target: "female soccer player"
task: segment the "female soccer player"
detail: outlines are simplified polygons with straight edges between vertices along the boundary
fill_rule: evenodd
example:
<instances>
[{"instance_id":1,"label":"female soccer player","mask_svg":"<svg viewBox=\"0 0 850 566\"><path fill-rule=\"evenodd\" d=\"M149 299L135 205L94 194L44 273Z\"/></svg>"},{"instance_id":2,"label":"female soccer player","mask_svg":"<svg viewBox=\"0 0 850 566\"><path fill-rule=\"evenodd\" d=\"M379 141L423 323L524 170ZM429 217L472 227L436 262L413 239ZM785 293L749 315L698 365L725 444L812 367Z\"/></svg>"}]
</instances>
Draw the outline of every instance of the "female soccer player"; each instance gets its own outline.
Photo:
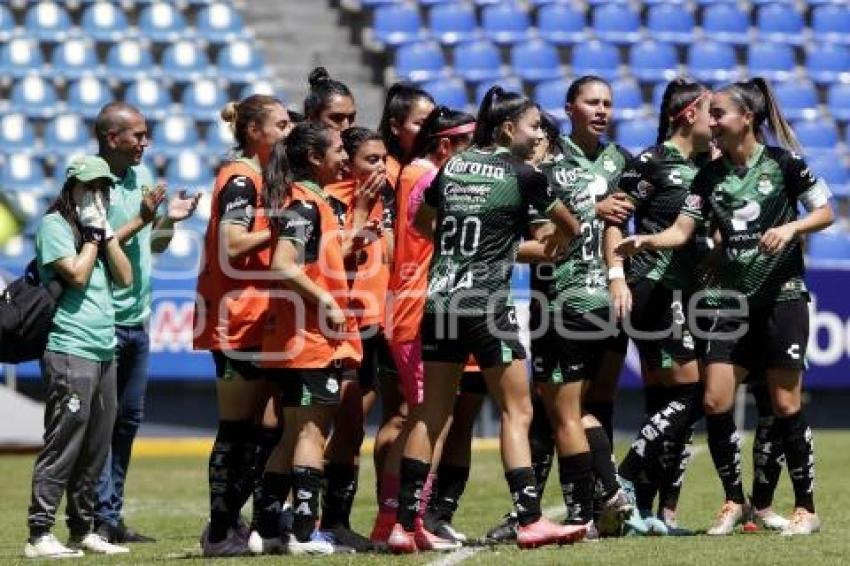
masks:
<instances>
[{"instance_id":1,"label":"female soccer player","mask_svg":"<svg viewBox=\"0 0 850 566\"><path fill-rule=\"evenodd\" d=\"M415 138L423 122L435 106L434 100L427 92L413 84L402 82L391 85L387 92L382 116L378 127L378 131L384 139L388 153L387 165L389 182L393 187L397 186L402 164L410 162L409 156Z\"/></svg>"},{"instance_id":2,"label":"female soccer player","mask_svg":"<svg viewBox=\"0 0 850 566\"><path fill-rule=\"evenodd\" d=\"M638 251L675 249L687 244L701 222L712 221L719 227L726 259L716 274L716 280L701 299L716 310L711 317L705 356L706 372L704 404L710 450L727 498L709 535L729 535L744 515L744 500L740 463L740 440L731 414L736 387L749 371L764 367L779 436L783 443L795 496L795 509L783 535L804 535L818 531L821 524L814 507L814 455L811 431L802 414L800 395L809 324L802 252L799 237L828 227L833 220L829 189L822 179L817 179L797 152L794 134L778 107L772 91L761 77L723 87L711 97L710 126L722 156L702 168L692 182L691 193L673 225L659 234L630 236L616 248L621 255L634 256ZM764 145L766 129L783 147ZM808 210L807 216L798 219L797 202Z\"/></svg>"},{"instance_id":3,"label":"female soccer player","mask_svg":"<svg viewBox=\"0 0 850 566\"><path fill-rule=\"evenodd\" d=\"M232 126L237 145L234 157L219 169L213 191L211 213L204 241L204 258L197 284L199 302L195 310L195 349L210 349L215 363L219 424L209 461L210 507L210 523L200 538L205 556L239 555L246 553L247 533L239 525L239 511L252 487L257 447L256 423L261 417L269 394L261 372L254 363L260 350L267 299L270 233L267 216L264 212L262 167L267 162L273 145L288 134L292 126L286 110L279 100L265 95L252 95L237 103L229 103L222 111L222 119Z\"/></svg>"},{"instance_id":4,"label":"female soccer player","mask_svg":"<svg viewBox=\"0 0 850 566\"><path fill-rule=\"evenodd\" d=\"M606 246L612 268L611 291L618 314L626 319L640 354L645 391L647 418L664 408L670 411L700 412L701 393L697 346L685 323L689 298L702 287L700 261L707 255L706 229L700 228L701 237L677 251L645 251L631 258L627 273L623 272L622 261L611 252L622 239L624 223L610 225L606 233ZM642 151L629 165L620 180L619 187L636 207L634 214L638 235L659 233L672 224L690 192L691 184L700 167L709 161L711 137L709 110L711 92L699 84L677 79L667 85L662 100L656 144ZM686 467L691 427L685 428L679 437L671 439L657 430L659 421L648 419L641 428L638 441L620 467L621 476L634 484L638 508L654 534L685 534L676 527L675 516L681 481ZM651 512L656 489L659 494L658 518ZM649 443L656 445L647 451L641 447ZM649 454L655 455L654 461L647 460Z\"/></svg>"},{"instance_id":5,"label":"female soccer player","mask_svg":"<svg viewBox=\"0 0 850 566\"><path fill-rule=\"evenodd\" d=\"M28 519L29 537L24 549L26 558L66 558L83 556L83 551L99 554L118 554L130 552L126 547L111 544L93 530L97 481L107 457L116 411L116 367L113 356L116 343L111 291L112 285L127 287L133 282L131 267L106 218L108 193L113 181L108 164L100 157L86 156L73 160L66 172L66 180L57 198L40 223L36 236L36 263L41 280L46 282L58 277L64 285L40 367L47 387L44 445L35 462ZM70 537L68 546L61 544L51 532L60 501L67 488L68 496L66 515Z\"/></svg>"},{"instance_id":6,"label":"female soccer player","mask_svg":"<svg viewBox=\"0 0 850 566\"><path fill-rule=\"evenodd\" d=\"M490 391L498 401L502 411L502 453L506 476L519 516L518 543L522 548L575 540L583 536L586 528L557 525L542 517L529 455L527 435L532 410L523 360L526 354L519 341L515 313L509 300L512 265L521 234L526 230L528 205L532 205L554 220L559 229L551 246L556 247L578 234L578 224L561 202L552 196L544 176L523 163L543 137L539 110L528 98L494 87L489 90L479 109L474 138L476 147L451 158L425 192L414 224L426 234L434 230L435 249L429 272L429 284L422 326L422 351L425 364L425 387L423 403L411 409L411 426L402 461L398 516L388 543L392 552L405 553L428 548L428 538L417 516L419 497L430 470L435 444L452 412L461 374L468 357L472 353L484 373Z\"/></svg>"},{"instance_id":7,"label":"female soccer player","mask_svg":"<svg viewBox=\"0 0 850 566\"><path fill-rule=\"evenodd\" d=\"M324 67L315 67L308 77L309 90L304 102L304 113L307 120L322 123L332 128L343 131L354 125L356 118L356 106L354 98L347 85L332 78Z\"/></svg>"}]
</instances>

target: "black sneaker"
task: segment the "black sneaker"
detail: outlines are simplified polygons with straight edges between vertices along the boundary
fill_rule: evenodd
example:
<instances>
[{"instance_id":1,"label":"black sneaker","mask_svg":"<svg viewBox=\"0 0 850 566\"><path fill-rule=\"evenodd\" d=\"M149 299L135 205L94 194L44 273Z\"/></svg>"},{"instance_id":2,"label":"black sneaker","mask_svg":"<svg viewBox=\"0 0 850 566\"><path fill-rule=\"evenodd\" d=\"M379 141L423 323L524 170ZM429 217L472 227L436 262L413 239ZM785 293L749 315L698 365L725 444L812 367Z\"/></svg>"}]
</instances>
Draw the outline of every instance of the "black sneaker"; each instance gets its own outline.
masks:
<instances>
[{"instance_id":1,"label":"black sneaker","mask_svg":"<svg viewBox=\"0 0 850 566\"><path fill-rule=\"evenodd\" d=\"M336 545L352 549L356 553L363 553L374 552L378 550L376 546L371 540L343 525L338 525L329 529L323 529L323 532L330 534L334 539Z\"/></svg>"},{"instance_id":2,"label":"black sneaker","mask_svg":"<svg viewBox=\"0 0 850 566\"><path fill-rule=\"evenodd\" d=\"M111 525L107 523L102 523L96 527L95 532L108 542L113 544L118 543L152 543L157 541L153 538L139 533L130 528L122 520L116 525Z\"/></svg>"},{"instance_id":3,"label":"black sneaker","mask_svg":"<svg viewBox=\"0 0 850 566\"><path fill-rule=\"evenodd\" d=\"M505 515L502 522L489 530L482 541L489 544L512 544L516 542L517 537L518 519L514 513L510 513Z\"/></svg>"},{"instance_id":4,"label":"black sneaker","mask_svg":"<svg viewBox=\"0 0 850 566\"><path fill-rule=\"evenodd\" d=\"M462 544L466 543L468 539L468 536L458 531L447 521L443 520L439 520L434 524L430 526L426 526L427 530L433 534L443 539Z\"/></svg>"}]
</instances>

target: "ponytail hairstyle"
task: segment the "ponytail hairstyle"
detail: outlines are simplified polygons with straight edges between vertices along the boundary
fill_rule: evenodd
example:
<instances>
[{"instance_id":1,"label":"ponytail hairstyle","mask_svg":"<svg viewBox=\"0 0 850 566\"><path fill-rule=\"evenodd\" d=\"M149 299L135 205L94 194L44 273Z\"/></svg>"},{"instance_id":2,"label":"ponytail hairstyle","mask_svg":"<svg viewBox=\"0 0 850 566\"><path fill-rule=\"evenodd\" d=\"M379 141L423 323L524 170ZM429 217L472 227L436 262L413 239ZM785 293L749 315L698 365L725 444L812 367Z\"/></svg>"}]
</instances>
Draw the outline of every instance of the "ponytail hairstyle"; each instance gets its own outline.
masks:
<instances>
[{"instance_id":1,"label":"ponytail hairstyle","mask_svg":"<svg viewBox=\"0 0 850 566\"><path fill-rule=\"evenodd\" d=\"M702 100L709 92L705 86L699 83L687 81L681 77L668 82L663 94L659 115L659 120L657 133L656 144L660 144L667 140L672 131L684 116L685 112Z\"/></svg>"},{"instance_id":2,"label":"ponytail hairstyle","mask_svg":"<svg viewBox=\"0 0 850 566\"><path fill-rule=\"evenodd\" d=\"M765 132L770 133L782 147L800 153L801 148L791 127L780 111L776 98L767 82L762 77L755 77L748 81L732 83L717 91L727 94L740 110L752 112L754 117L753 130L757 140L761 143L765 143Z\"/></svg>"},{"instance_id":3,"label":"ponytail hairstyle","mask_svg":"<svg viewBox=\"0 0 850 566\"><path fill-rule=\"evenodd\" d=\"M572 82L568 88L565 97L565 105L574 103L576 100L582 88L586 85L593 83L600 83L608 87L609 90L612 90L611 85L608 81L601 77L596 75L583 75Z\"/></svg>"},{"instance_id":4,"label":"ponytail hairstyle","mask_svg":"<svg viewBox=\"0 0 850 566\"><path fill-rule=\"evenodd\" d=\"M415 139L407 162L429 155L435 151L441 138L446 137L450 139L465 134L456 132L447 132L460 126L475 124L475 117L465 112L451 109L440 104L431 111L423 123Z\"/></svg>"},{"instance_id":5,"label":"ponytail hairstyle","mask_svg":"<svg viewBox=\"0 0 850 566\"><path fill-rule=\"evenodd\" d=\"M289 199L293 177L291 169L286 155L287 139L281 139L273 145L267 162L263 170L263 199L265 207L270 211L270 218L276 218L281 214Z\"/></svg>"},{"instance_id":6,"label":"ponytail hairstyle","mask_svg":"<svg viewBox=\"0 0 850 566\"><path fill-rule=\"evenodd\" d=\"M397 82L388 89L382 114L378 127L378 131L384 140L388 153L401 162L406 158L404 149L400 145L398 138L392 131L393 123L399 127L407 118L415 102L423 99L434 104L436 103L428 92L412 83L402 82Z\"/></svg>"},{"instance_id":7,"label":"ponytail hairstyle","mask_svg":"<svg viewBox=\"0 0 850 566\"><path fill-rule=\"evenodd\" d=\"M341 132L341 138L347 154L352 162L360 146L364 143L370 141L379 141L383 142L382 136L369 128L355 126Z\"/></svg>"},{"instance_id":8,"label":"ponytail hairstyle","mask_svg":"<svg viewBox=\"0 0 850 566\"><path fill-rule=\"evenodd\" d=\"M477 146L482 148L490 146L496 143L499 128L507 121L515 121L528 110L537 107L535 103L523 95L517 93L505 91L502 87L497 85L490 88L486 93L479 108L473 142Z\"/></svg>"},{"instance_id":9,"label":"ponytail hairstyle","mask_svg":"<svg viewBox=\"0 0 850 566\"><path fill-rule=\"evenodd\" d=\"M548 148L548 153L551 155L556 155L564 152L561 140L560 124L556 118L549 113L545 112L541 108L541 126L546 136Z\"/></svg>"},{"instance_id":10,"label":"ponytail hairstyle","mask_svg":"<svg viewBox=\"0 0 850 566\"><path fill-rule=\"evenodd\" d=\"M228 123L236 141L235 151L246 152L248 143L247 130L252 123L261 124L266 118L273 106L277 105L284 107L283 103L277 98L267 95L255 94L249 96L238 102L229 102L221 109L220 114L223 121Z\"/></svg>"},{"instance_id":11,"label":"ponytail hairstyle","mask_svg":"<svg viewBox=\"0 0 850 566\"><path fill-rule=\"evenodd\" d=\"M308 77L309 89L308 93L304 101L304 114L308 120L318 121L320 115L327 107L331 99L335 96L354 98L348 86L341 82L331 78L326 68L320 66L313 69Z\"/></svg>"}]
</instances>

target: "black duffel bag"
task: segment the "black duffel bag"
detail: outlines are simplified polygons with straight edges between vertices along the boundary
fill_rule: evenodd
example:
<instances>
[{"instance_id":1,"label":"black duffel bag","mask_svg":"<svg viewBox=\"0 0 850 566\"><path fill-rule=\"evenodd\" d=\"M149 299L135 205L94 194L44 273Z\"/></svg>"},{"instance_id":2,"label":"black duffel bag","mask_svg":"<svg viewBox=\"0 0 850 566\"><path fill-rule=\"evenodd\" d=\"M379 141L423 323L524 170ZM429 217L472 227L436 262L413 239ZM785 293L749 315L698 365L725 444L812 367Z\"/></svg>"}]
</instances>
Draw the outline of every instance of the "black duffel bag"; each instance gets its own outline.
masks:
<instances>
[{"instance_id":1,"label":"black duffel bag","mask_svg":"<svg viewBox=\"0 0 850 566\"><path fill-rule=\"evenodd\" d=\"M59 279L55 279L44 285L41 284L35 259L27 266L24 276L12 281L0 294L0 363L17 363L40 359L44 353L59 298L63 290L63 285Z\"/></svg>"}]
</instances>

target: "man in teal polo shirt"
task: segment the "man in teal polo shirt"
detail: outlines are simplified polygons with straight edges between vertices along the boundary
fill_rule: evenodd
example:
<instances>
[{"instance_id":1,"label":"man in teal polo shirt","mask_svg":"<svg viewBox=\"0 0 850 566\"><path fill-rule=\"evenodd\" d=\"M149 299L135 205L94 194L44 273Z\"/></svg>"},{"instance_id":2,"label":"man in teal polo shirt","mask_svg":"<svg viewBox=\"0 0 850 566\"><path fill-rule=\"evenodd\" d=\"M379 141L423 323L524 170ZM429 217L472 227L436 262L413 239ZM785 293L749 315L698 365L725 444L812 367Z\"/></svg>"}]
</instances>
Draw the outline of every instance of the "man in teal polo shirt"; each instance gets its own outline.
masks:
<instances>
[{"instance_id":1,"label":"man in teal polo shirt","mask_svg":"<svg viewBox=\"0 0 850 566\"><path fill-rule=\"evenodd\" d=\"M94 122L100 156L108 163L115 180L110 196L108 219L132 266L134 283L126 289L116 289L113 295L117 344L116 349L118 407L109 456L99 481L96 520L98 533L111 542L153 542L152 538L139 534L125 525L121 514L124 496L124 486L130 459L132 444L143 417L144 399L148 375L149 339L146 325L150 315L152 254L165 251L173 235L174 223L186 219L194 213L199 197L187 197L183 191L169 200L164 214L157 216L157 210L165 198L165 187L156 186L151 172L141 162L144 151L148 144L148 133L145 119L137 109L125 103L116 102L105 105Z\"/></svg>"}]
</instances>

